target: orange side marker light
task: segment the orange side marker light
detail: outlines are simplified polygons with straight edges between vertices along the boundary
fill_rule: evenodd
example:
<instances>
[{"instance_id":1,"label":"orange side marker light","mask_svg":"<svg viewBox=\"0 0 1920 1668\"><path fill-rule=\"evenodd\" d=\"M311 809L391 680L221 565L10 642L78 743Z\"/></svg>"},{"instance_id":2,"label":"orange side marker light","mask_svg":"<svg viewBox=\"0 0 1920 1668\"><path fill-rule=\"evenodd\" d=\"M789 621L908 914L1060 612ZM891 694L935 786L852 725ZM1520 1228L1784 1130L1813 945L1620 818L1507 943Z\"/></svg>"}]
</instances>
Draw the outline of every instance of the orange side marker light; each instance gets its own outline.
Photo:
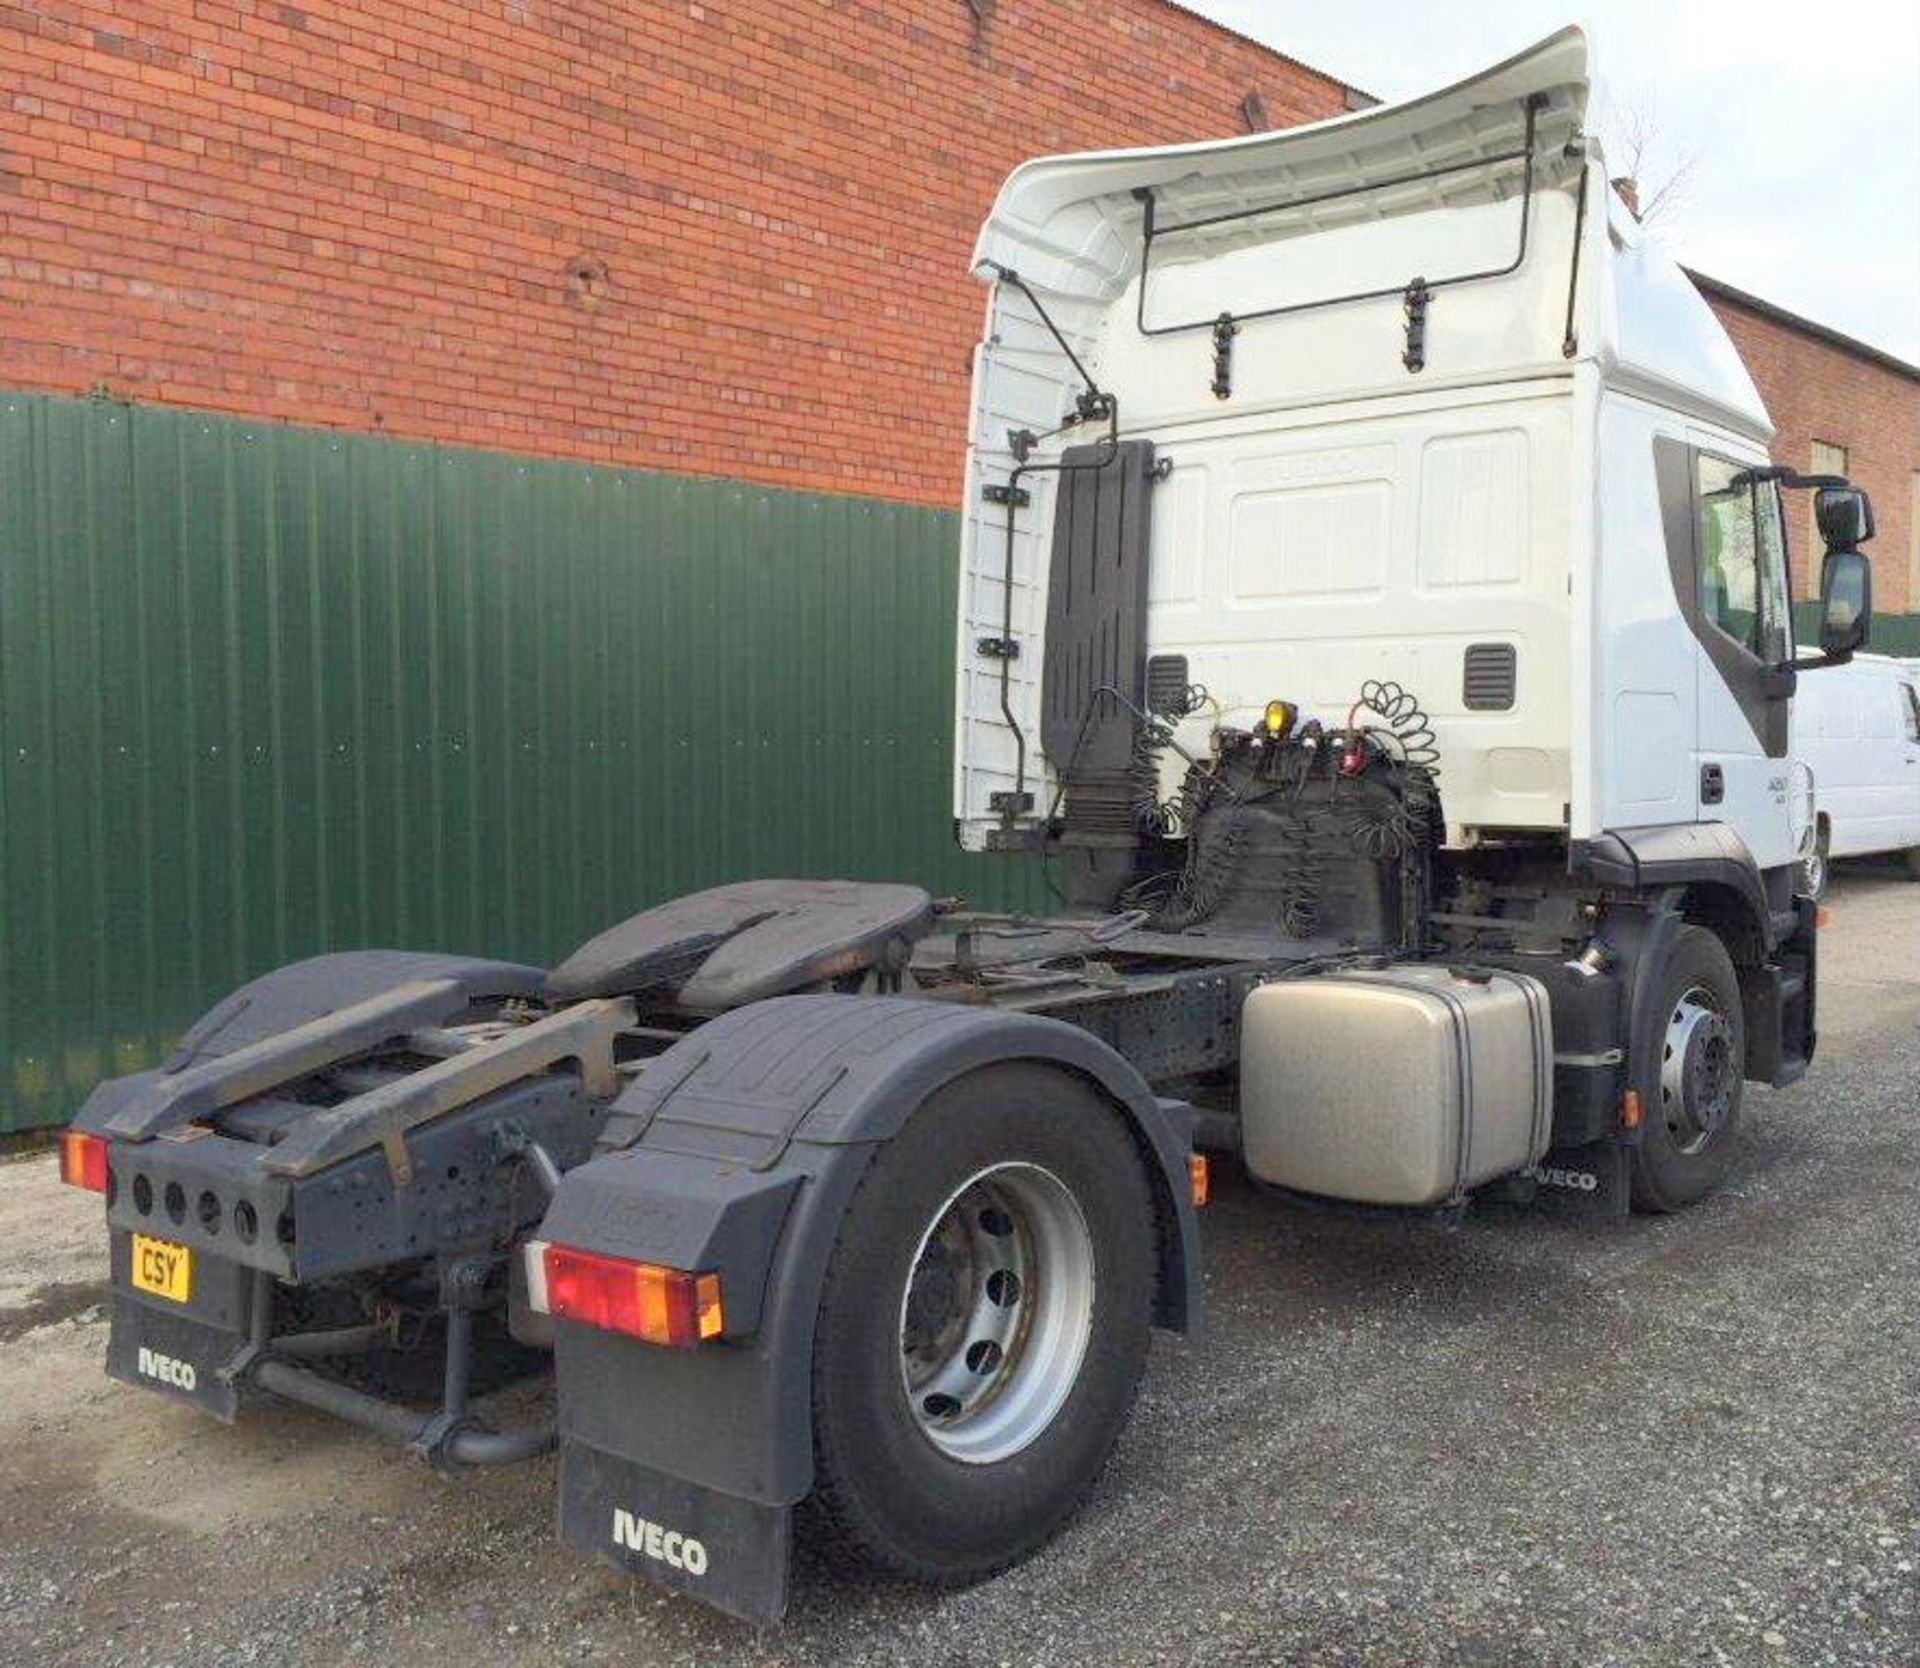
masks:
<instances>
[{"instance_id":1,"label":"orange side marker light","mask_svg":"<svg viewBox=\"0 0 1920 1668\"><path fill-rule=\"evenodd\" d=\"M1638 1089L1630 1088L1624 1094L1621 1109L1621 1121L1624 1129L1635 1130L1641 1127L1643 1120L1643 1106Z\"/></svg>"},{"instance_id":2,"label":"orange side marker light","mask_svg":"<svg viewBox=\"0 0 1920 1668\"><path fill-rule=\"evenodd\" d=\"M1192 1205L1196 1208L1204 1208L1210 1203L1210 1167L1207 1155L1197 1152L1189 1154L1189 1169Z\"/></svg>"}]
</instances>

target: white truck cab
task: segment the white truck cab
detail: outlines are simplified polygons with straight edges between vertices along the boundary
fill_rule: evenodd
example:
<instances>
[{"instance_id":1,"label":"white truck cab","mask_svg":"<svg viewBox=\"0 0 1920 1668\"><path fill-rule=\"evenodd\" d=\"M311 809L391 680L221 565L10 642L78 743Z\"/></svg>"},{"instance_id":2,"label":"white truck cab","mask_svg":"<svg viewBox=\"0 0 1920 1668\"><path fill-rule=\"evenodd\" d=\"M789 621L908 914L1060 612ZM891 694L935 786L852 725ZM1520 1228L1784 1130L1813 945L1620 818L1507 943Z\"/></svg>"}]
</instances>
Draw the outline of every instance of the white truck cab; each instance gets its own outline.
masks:
<instances>
[{"instance_id":1,"label":"white truck cab","mask_svg":"<svg viewBox=\"0 0 1920 1668\"><path fill-rule=\"evenodd\" d=\"M1612 192L1592 129L1587 41L1572 28L1484 74L1428 97L1275 134L1198 145L1042 159L1012 174L979 238L976 268L994 283L977 368L962 574L954 812L965 847L1018 846L1063 812L1069 837L1098 793L1060 791L1068 762L1042 732L1071 735L1102 681L1131 700L1132 657L1178 667L1210 697L1176 732L1190 756L1216 724L1248 724L1276 697L1334 724L1365 679L1391 679L1416 697L1435 733L1449 849L1546 834L1577 850L1651 831L1701 830L1688 849L1734 852L1761 874L1787 869L1800 837L1786 743L1794 651L1778 472L1767 469L1771 424L1750 377L1708 306ZM1154 478L1115 514L1138 514L1144 599L1114 592L1119 632L1059 598L1075 456L1107 425L1118 443L1151 446ZM1082 754L1129 720L1111 696L1090 719Z\"/></svg>"}]
</instances>

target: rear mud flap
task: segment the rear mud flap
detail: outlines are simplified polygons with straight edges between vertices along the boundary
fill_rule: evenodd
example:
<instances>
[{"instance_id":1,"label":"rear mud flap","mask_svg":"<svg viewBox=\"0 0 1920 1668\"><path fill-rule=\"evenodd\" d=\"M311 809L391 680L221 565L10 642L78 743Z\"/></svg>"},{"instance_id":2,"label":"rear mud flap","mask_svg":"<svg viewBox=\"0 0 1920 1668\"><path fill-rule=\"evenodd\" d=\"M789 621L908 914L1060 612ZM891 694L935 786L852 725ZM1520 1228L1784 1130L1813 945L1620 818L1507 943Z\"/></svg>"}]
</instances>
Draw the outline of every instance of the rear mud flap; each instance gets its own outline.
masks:
<instances>
[{"instance_id":1,"label":"rear mud flap","mask_svg":"<svg viewBox=\"0 0 1920 1668\"><path fill-rule=\"evenodd\" d=\"M565 1441L561 1448L560 1534L566 1544L668 1588L685 1592L752 1625L777 1623L787 1610L792 1508L769 1506L672 1478L577 1441Z\"/></svg>"},{"instance_id":2,"label":"rear mud flap","mask_svg":"<svg viewBox=\"0 0 1920 1668\"><path fill-rule=\"evenodd\" d=\"M115 1380L182 1399L225 1422L233 1422L240 1399L229 1374L247 1341L256 1276L249 1268L201 1253L195 1257L189 1300L181 1304L134 1290L131 1275L131 1234L117 1229L110 1235L111 1319L107 1371Z\"/></svg>"},{"instance_id":3,"label":"rear mud flap","mask_svg":"<svg viewBox=\"0 0 1920 1668\"><path fill-rule=\"evenodd\" d=\"M114 1380L181 1399L229 1424L235 1419L239 1398L233 1384L223 1373L241 1349L244 1338L183 1313L163 1312L128 1294L116 1291L112 1296L107 1371Z\"/></svg>"}]
</instances>

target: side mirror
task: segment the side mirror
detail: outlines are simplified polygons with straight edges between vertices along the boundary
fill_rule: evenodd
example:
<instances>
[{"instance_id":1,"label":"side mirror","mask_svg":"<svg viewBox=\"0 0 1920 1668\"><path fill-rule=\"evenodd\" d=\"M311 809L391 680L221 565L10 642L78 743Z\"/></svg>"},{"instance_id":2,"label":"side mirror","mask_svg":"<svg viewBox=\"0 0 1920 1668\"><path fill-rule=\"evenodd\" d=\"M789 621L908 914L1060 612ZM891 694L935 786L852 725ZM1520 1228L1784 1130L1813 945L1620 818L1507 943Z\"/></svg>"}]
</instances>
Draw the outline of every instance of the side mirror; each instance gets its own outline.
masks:
<instances>
[{"instance_id":1,"label":"side mirror","mask_svg":"<svg viewBox=\"0 0 1920 1668\"><path fill-rule=\"evenodd\" d=\"M1874 536L1874 521L1870 500L1859 488L1849 485L1821 487L1817 490L1815 508L1816 525L1827 551L1851 551Z\"/></svg>"},{"instance_id":2,"label":"side mirror","mask_svg":"<svg viewBox=\"0 0 1920 1668\"><path fill-rule=\"evenodd\" d=\"M1822 655L1838 659L1848 657L1867 644L1872 613L1872 577L1870 560L1856 549L1830 549L1824 560L1822 574L1820 644ZM1853 496L1864 507L1865 496L1854 492ZM1822 496L1822 530L1824 534L1824 492Z\"/></svg>"}]
</instances>

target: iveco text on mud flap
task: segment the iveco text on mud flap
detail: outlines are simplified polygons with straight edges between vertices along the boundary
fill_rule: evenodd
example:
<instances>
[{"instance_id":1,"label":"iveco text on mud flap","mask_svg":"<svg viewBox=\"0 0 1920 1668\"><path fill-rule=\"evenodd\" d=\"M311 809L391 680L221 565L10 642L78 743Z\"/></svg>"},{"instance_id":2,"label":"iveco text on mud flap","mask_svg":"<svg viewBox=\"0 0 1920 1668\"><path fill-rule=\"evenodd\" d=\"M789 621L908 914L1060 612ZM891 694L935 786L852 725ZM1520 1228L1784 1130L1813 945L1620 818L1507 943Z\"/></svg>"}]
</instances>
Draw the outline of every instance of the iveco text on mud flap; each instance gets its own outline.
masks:
<instances>
[{"instance_id":1,"label":"iveco text on mud flap","mask_svg":"<svg viewBox=\"0 0 1920 1668\"><path fill-rule=\"evenodd\" d=\"M104 1194L114 1262L110 1373L224 1416L267 1394L354 1420L448 1471L559 1449L560 1531L570 1546L759 1623L785 1610L797 1511L836 1555L940 1586L978 1580L1034 1552L1070 1520L1128 1416L1153 1328L1195 1328L1209 1157L1226 1156L1271 1190L1450 1219L1488 1196L1610 1215L1686 1207L1729 1171L1747 1082L1791 1082L1815 1048L1815 908L1796 889L1804 797L1782 789L1793 691L1864 644L1871 611L1863 496L1768 464L1769 419L1713 314L1612 197L1592 118L1585 37L1571 29L1455 88L1286 133L1027 163L993 204L975 261L992 297L976 365L958 608L954 812L962 845L1037 858L1065 903L1043 920L982 915L909 883L749 880L669 901L608 929L551 970L433 953L354 951L282 967L217 1005L164 1068L101 1085L62 1142L62 1178ZM1813 490L1825 554L1820 653L1794 651L1782 491ZM492 1370L550 1360L554 1411L496 1430L481 1415ZM437 1402L403 1400L396 1365L437 1360Z\"/></svg>"},{"instance_id":2,"label":"iveco text on mud flap","mask_svg":"<svg viewBox=\"0 0 1920 1668\"><path fill-rule=\"evenodd\" d=\"M628 1552L641 1554L695 1578L704 1576L708 1569L708 1555L704 1544L697 1538L644 1519L623 1508L614 1508L612 1536L616 1545Z\"/></svg>"},{"instance_id":3,"label":"iveco text on mud flap","mask_svg":"<svg viewBox=\"0 0 1920 1668\"><path fill-rule=\"evenodd\" d=\"M191 1362L180 1360L140 1345L136 1353L136 1370L142 1377L173 1386L190 1393L197 1387L197 1370Z\"/></svg>"}]
</instances>

